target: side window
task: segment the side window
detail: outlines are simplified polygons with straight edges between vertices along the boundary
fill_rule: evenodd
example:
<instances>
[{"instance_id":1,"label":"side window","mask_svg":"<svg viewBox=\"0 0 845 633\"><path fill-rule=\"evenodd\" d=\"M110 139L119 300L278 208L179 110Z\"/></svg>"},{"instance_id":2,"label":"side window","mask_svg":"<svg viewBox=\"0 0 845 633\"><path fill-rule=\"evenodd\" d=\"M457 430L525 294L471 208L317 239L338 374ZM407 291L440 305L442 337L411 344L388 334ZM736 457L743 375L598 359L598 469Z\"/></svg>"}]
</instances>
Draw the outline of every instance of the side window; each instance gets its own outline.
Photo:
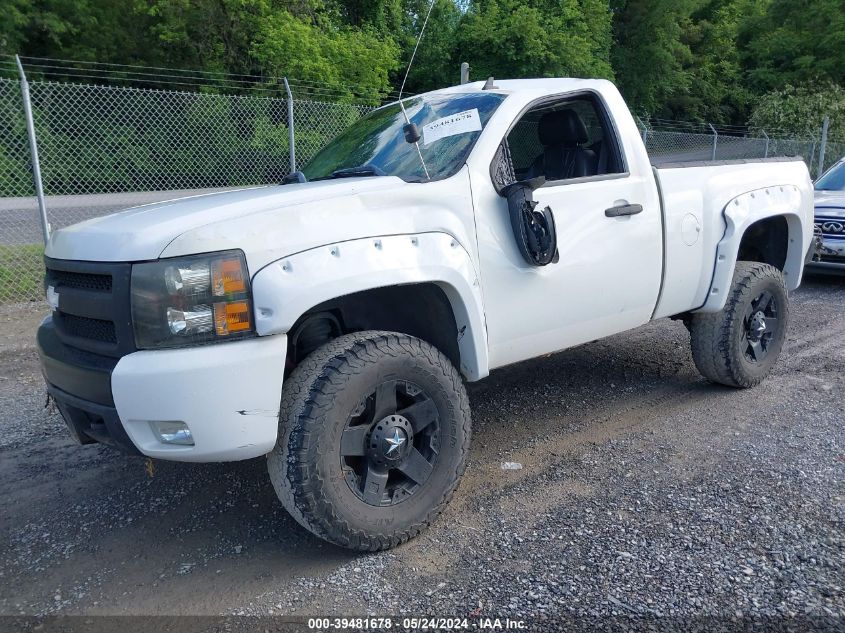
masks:
<instances>
[{"instance_id":1,"label":"side window","mask_svg":"<svg viewBox=\"0 0 845 633\"><path fill-rule=\"evenodd\" d=\"M515 179L522 180L543 176L549 181L553 181L625 172L619 146L602 105L594 95L583 95L545 104L529 109L508 134L505 145L509 150Z\"/></svg>"}]
</instances>

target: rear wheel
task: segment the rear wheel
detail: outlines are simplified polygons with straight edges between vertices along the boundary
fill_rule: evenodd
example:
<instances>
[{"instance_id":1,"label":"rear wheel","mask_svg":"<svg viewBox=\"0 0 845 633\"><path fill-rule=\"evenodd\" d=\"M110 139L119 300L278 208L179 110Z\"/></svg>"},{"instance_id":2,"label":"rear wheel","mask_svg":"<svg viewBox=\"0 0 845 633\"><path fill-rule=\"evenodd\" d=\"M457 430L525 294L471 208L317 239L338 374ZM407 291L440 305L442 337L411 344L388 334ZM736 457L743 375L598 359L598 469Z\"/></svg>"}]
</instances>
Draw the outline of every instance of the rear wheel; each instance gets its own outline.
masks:
<instances>
[{"instance_id":1,"label":"rear wheel","mask_svg":"<svg viewBox=\"0 0 845 633\"><path fill-rule=\"evenodd\" d=\"M449 360L433 346L410 336L384 332L363 332L339 337L308 356L289 377L283 390L279 438L276 448L267 457L272 484L285 507L304 527L328 541L355 549L373 551L395 546L418 534L438 515L450 498L463 471L470 438L469 403L459 374Z\"/></svg>"},{"instance_id":2,"label":"rear wheel","mask_svg":"<svg viewBox=\"0 0 845 633\"><path fill-rule=\"evenodd\" d=\"M693 359L700 372L711 381L734 387L745 388L757 385L769 374L782 348L788 323L788 294L782 273L770 265L754 262L741 261L737 263L729 296L723 309L716 313L693 313L690 330Z\"/></svg>"}]
</instances>

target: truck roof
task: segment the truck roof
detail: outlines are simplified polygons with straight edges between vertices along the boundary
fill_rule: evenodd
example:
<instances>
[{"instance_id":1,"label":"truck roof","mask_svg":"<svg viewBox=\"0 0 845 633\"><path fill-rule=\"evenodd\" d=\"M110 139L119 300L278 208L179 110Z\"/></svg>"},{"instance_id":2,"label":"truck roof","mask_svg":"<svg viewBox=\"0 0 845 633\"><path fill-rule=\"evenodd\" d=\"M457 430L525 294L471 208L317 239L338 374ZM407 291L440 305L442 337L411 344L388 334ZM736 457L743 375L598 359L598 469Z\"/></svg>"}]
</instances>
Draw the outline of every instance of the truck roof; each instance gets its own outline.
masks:
<instances>
[{"instance_id":1,"label":"truck roof","mask_svg":"<svg viewBox=\"0 0 845 633\"><path fill-rule=\"evenodd\" d=\"M550 94L569 91L590 89L599 90L607 89L612 83L604 79L551 78L515 79L494 79L492 84L496 87L490 91L508 94L518 92L527 92L543 94ZM482 90L487 81L478 81L444 88L432 91L428 94L464 92L474 92Z\"/></svg>"}]
</instances>

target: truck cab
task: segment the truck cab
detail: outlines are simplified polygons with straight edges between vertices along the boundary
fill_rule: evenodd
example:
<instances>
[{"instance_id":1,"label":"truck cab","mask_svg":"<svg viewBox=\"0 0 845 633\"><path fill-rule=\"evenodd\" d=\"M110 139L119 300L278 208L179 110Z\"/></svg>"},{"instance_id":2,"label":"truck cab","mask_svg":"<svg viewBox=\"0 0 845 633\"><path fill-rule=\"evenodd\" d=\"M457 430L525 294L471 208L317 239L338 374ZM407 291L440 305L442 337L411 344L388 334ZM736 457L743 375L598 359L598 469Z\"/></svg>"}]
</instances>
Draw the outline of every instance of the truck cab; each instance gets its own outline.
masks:
<instances>
[{"instance_id":1,"label":"truck cab","mask_svg":"<svg viewBox=\"0 0 845 633\"><path fill-rule=\"evenodd\" d=\"M614 84L602 80L536 79L476 82L408 98L373 111L341 134L284 184L204 195L138 207L54 232L45 252L47 297L54 311L39 328L38 342L47 388L78 442L105 442L147 457L186 461L224 461L267 456L269 474L281 502L302 525L325 539L359 550L393 547L419 533L446 505L463 471L472 428L464 382L480 380L499 367L611 335L665 316L680 319L690 328L694 362L707 379L736 388L753 387L766 377L781 350L788 322L788 291L798 287L812 240L812 182L800 159L651 165L634 121Z\"/></svg>"}]
</instances>

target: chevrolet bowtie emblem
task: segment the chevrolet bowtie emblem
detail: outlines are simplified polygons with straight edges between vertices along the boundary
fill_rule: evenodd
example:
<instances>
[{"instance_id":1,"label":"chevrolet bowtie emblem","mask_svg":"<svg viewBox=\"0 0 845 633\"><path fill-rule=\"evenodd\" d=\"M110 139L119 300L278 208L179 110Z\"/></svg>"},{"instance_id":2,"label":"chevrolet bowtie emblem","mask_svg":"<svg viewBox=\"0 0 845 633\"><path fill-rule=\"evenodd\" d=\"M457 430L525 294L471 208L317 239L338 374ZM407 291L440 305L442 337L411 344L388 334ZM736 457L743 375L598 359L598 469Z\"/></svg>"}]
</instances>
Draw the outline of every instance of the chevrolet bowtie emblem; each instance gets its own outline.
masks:
<instances>
[{"instance_id":1,"label":"chevrolet bowtie emblem","mask_svg":"<svg viewBox=\"0 0 845 633\"><path fill-rule=\"evenodd\" d=\"M51 285L46 288L46 295L47 301L50 306L54 311L59 309L59 295L56 291L54 287Z\"/></svg>"}]
</instances>

